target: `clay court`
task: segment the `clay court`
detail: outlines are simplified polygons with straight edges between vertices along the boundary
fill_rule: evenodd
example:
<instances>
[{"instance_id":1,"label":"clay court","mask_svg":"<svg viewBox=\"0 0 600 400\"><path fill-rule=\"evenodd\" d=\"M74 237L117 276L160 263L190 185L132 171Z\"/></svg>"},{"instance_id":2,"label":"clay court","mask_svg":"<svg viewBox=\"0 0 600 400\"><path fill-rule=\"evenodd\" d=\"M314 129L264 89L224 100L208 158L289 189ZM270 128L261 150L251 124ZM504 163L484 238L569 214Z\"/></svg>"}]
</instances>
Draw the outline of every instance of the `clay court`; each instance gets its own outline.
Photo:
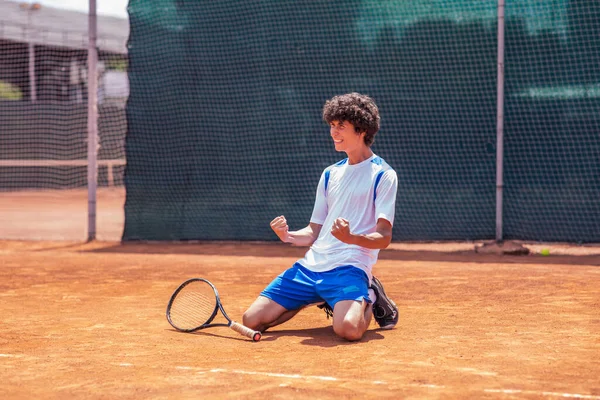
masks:
<instances>
[{"instance_id":1,"label":"clay court","mask_svg":"<svg viewBox=\"0 0 600 400\"><path fill-rule=\"evenodd\" d=\"M392 1L97 1L48 1L0 0L0 400L59 399L280 399L284 400L473 399L600 400L600 19L600 0ZM381 218L394 220L394 243L382 252L373 271L398 306L401 318L393 330L380 330L374 320L361 341L349 342L336 336L325 312L314 306L302 310L294 319L265 332L257 343L225 326L184 333L170 326L165 314L170 297L182 282L198 276L215 284L227 315L240 323L245 310L274 278L304 255L306 249L278 243L266 220L284 214L295 226L311 209L317 193L315 216L348 217L366 231ZM125 225L126 239L259 239L263 242L122 242ZM467 239L495 238L528 250L523 256ZM461 242L400 243L400 240L465 239ZM515 239L571 242L567 243L511 242ZM308 229L299 240L313 240Z\"/></svg>"},{"instance_id":2,"label":"clay court","mask_svg":"<svg viewBox=\"0 0 600 400\"><path fill-rule=\"evenodd\" d=\"M217 286L227 313L236 320L272 278L302 255L304 250L274 243L119 243L122 198L113 192L99 194L99 226L111 240L86 243L79 241L0 241L0 312L3 316L0 337L0 391L4 398L118 398L303 399L426 398L527 399L550 398L600 399L600 246L551 245L551 256L538 255L543 244L529 244L533 254L526 256L499 256L473 253L473 243L394 244L383 252L375 271L402 312L397 329L382 332L374 323L361 342L350 343L336 337L325 314L315 306L303 311L296 318L263 334L262 342L254 343L227 328L213 328L191 334L176 332L164 318L168 299L180 282L191 277L206 277ZM3 235L21 235L38 225L58 234L82 234L85 230L85 195L69 197L78 202L55 214L65 202L37 202L37 217L23 223L24 216L31 212L32 196L6 193L1 196ZM68 215L77 216L78 223L67 223Z\"/></svg>"}]
</instances>

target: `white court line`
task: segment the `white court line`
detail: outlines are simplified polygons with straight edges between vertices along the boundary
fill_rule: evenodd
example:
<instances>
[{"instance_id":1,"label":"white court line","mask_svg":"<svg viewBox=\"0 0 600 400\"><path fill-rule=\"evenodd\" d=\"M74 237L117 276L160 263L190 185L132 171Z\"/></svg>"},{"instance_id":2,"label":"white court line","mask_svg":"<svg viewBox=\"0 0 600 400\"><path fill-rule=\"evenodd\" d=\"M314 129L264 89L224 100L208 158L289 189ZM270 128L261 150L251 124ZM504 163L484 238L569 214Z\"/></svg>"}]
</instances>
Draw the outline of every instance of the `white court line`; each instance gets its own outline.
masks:
<instances>
[{"instance_id":1,"label":"white court line","mask_svg":"<svg viewBox=\"0 0 600 400\"><path fill-rule=\"evenodd\" d=\"M210 373L222 373L264 376L282 378L306 380L315 380L335 382L349 382L364 383L376 385L387 384L387 381L364 381L352 379L346 379L327 376L319 376L265 372L239 370L213 369L209 370L186 366L177 366L176 369L187 370L197 370L199 374ZM600 400L600 396L569 393L564 393L543 391L508 389L483 389L484 392L489 393L518 394L559 397L581 399ZM447 387L443 385L427 384L420 384L412 383L402 385L405 386L418 387L436 389L443 389Z\"/></svg>"},{"instance_id":2,"label":"white court line","mask_svg":"<svg viewBox=\"0 0 600 400\"><path fill-rule=\"evenodd\" d=\"M457 370L472 373L477 375L490 376L497 376L497 372L493 372L478 370L474 368L457 368Z\"/></svg>"},{"instance_id":3,"label":"white court line","mask_svg":"<svg viewBox=\"0 0 600 400\"><path fill-rule=\"evenodd\" d=\"M219 373L228 373L250 375L257 375L273 377L277 377L295 379L310 379L326 381L339 381L340 379L334 377L324 376L307 376L296 374L288 374L278 373L264 372L250 371L236 370L216 369L212 369L208 372Z\"/></svg>"},{"instance_id":4,"label":"white court line","mask_svg":"<svg viewBox=\"0 0 600 400\"><path fill-rule=\"evenodd\" d=\"M318 376L294 374L289 374L269 372L238 370L216 369L207 370L186 366L177 366L176 369L187 370L198 370L198 374L211 373L223 373L234 374L249 375L264 376L282 378L304 380L314 380L334 382L354 382L363 384L382 385L388 384L388 382L379 380L371 381L338 378L329 376ZM415 386L435 389L436 388L443 388L446 386L442 386L430 384L408 384L407 386Z\"/></svg>"},{"instance_id":5,"label":"white court line","mask_svg":"<svg viewBox=\"0 0 600 400\"><path fill-rule=\"evenodd\" d=\"M600 400L600 396L568 393L551 392L543 391L522 390L512 389L486 389L483 391L490 393L520 394L527 394L548 396L561 397L567 398L588 399Z\"/></svg>"}]
</instances>

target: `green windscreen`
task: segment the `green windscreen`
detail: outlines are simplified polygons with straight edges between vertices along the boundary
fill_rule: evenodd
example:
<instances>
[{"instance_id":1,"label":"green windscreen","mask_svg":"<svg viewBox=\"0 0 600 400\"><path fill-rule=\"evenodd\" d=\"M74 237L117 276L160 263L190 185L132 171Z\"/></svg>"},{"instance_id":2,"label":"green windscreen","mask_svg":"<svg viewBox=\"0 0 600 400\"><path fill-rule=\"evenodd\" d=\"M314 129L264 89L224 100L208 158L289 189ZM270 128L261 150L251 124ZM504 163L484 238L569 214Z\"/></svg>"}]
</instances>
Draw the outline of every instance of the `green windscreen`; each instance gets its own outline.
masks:
<instances>
[{"instance_id":1,"label":"green windscreen","mask_svg":"<svg viewBox=\"0 0 600 400\"><path fill-rule=\"evenodd\" d=\"M325 101L335 95L355 91L372 96L379 106L382 124L372 149L397 171L399 182L393 240L469 240L494 238L496 213L497 1L465 0L362 1L272 0L218 1L130 0L129 62L130 96L127 106L125 240L275 240L268 223L276 216L285 214L292 230L308 225L319 175L325 167L347 156L335 151L320 112ZM511 238L586 241L600 241L598 79L598 2L547 1L543 8L534 0L512 0L506 4L505 233ZM554 94L581 90L589 95L575 99Z\"/></svg>"},{"instance_id":2,"label":"green windscreen","mask_svg":"<svg viewBox=\"0 0 600 400\"><path fill-rule=\"evenodd\" d=\"M505 236L510 239L582 242L600 242L600 2L591 0L558 0L534 2L512 0L507 2L507 9L526 18L514 18L507 21L506 31L505 172Z\"/></svg>"}]
</instances>

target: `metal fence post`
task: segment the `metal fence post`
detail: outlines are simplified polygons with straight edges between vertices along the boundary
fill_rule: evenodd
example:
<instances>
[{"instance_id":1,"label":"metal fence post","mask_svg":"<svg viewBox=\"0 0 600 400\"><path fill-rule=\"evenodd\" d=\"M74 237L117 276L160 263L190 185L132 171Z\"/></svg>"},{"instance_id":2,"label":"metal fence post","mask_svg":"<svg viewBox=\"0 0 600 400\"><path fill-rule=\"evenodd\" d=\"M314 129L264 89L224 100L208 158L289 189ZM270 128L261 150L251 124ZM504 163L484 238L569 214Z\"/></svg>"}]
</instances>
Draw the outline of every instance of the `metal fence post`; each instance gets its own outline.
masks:
<instances>
[{"instance_id":1,"label":"metal fence post","mask_svg":"<svg viewBox=\"0 0 600 400\"><path fill-rule=\"evenodd\" d=\"M503 129L504 125L504 51L505 43L504 39L505 29L505 0L498 0L497 15L498 13L498 30L497 34L498 40L497 63L497 116L496 127L497 131L496 166L496 241L503 241L503 189L504 185L503 181L504 135Z\"/></svg>"},{"instance_id":2,"label":"metal fence post","mask_svg":"<svg viewBox=\"0 0 600 400\"><path fill-rule=\"evenodd\" d=\"M97 204L97 178L98 174L97 167L98 137L97 114L97 98L98 92L97 88L98 84L97 79L97 62L98 58L97 45L97 29L96 6L96 0L89 0L88 33L89 31L88 44L88 172L87 176L88 192L88 241L95 240L97 230L96 226Z\"/></svg>"}]
</instances>

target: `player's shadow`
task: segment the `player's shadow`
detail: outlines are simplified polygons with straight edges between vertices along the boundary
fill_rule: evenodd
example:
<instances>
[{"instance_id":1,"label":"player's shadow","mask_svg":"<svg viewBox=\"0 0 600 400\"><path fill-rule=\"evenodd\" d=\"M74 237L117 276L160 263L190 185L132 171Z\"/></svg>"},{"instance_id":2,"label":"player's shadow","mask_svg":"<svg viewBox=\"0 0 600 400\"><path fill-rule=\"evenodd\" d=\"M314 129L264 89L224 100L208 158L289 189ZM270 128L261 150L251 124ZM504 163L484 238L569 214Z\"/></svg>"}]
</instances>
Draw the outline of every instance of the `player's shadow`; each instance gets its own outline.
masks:
<instances>
[{"instance_id":1,"label":"player's shadow","mask_svg":"<svg viewBox=\"0 0 600 400\"><path fill-rule=\"evenodd\" d=\"M324 326L324 327L301 329L279 330L275 329L264 332L261 341L275 341L282 337L290 336L291 337L303 337L307 339L303 339L300 344L312 346L326 347L326 348L339 346L350 345L358 342L352 342L344 339L336 335L332 326ZM358 343L362 343L371 341L384 339L384 336L377 330L367 330L361 339Z\"/></svg>"},{"instance_id":2,"label":"player's shadow","mask_svg":"<svg viewBox=\"0 0 600 400\"><path fill-rule=\"evenodd\" d=\"M278 338L287 336L294 337L306 337L300 344L312 346L327 347L325 348L348 345L355 343L341 338L334 333L332 326L323 326L325 327L302 329L280 330L271 330L264 332L260 341L263 342L271 342L279 339ZM251 340L235 333L225 327L222 332L217 329L213 329L201 330L193 332L181 332L174 329L166 329L169 331L179 334L183 334L213 337L246 342L252 342ZM362 343L374 340L380 340L385 338L379 333L380 329L367 330L359 342Z\"/></svg>"}]
</instances>

